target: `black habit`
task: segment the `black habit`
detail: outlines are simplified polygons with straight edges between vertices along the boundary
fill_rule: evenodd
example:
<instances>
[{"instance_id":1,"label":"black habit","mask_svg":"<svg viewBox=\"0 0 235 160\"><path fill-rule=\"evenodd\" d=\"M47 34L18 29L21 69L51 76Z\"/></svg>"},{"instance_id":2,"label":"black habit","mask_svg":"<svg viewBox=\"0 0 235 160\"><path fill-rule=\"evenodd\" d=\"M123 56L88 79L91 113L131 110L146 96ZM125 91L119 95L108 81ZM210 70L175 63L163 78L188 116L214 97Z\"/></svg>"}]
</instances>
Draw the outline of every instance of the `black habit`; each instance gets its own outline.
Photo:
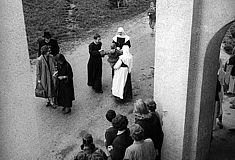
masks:
<instances>
[{"instance_id":1,"label":"black habit","mask_svg":"<svg viewBox=\"0 0 235 160\"><path fill-rule=\"evenodd\" d=\"M120 47L121 50L123 46L124 45L128 45L130 49L131 46L130 41L131 40L127 40L127 42L125 38L117 37L117 41L112 40L114 41L111 43L115 43L116 45L116 47Z\"/></svg>"},{"instance_id":2,"label":"black habit","mask_svg":"<svg viewBox=\"0 0 235 160\"><path fill-rule=\"evenodd\" d=\"M88 86L92 86L94 90L98 92L101 91L102 91L102 84L101 80L102 76L102 58L99 51L101 49L102 43L95 44L93 41L89 46L89 52L90 56L87 67L88 67Z\"/></svg>"},{"instance_id":3,"label":"black habit","mask_svg":"<svg viewBox=\"0 0 235 160\"><path fill-rule=\"evenodd\" d=\"M68 107L72 107L72 101L75 100L74 92L73 79L73 74L71 66L66 60L63 64L59 64L58 62L58 76L67 76L67 78L60 80L61 79L57 79L56 83L57 83L56 87L57 93L57 102L59 106Z\"/></svg>"}]
</instances>

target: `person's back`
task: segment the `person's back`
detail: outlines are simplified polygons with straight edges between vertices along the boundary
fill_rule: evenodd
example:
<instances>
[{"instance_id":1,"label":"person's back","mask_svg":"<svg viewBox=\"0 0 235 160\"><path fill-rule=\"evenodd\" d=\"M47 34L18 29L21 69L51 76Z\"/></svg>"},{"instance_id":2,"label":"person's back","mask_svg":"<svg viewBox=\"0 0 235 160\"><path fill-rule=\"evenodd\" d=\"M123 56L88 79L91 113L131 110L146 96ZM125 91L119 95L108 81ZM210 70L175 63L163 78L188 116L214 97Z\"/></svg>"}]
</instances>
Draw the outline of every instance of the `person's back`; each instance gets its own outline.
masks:
<instances>
[{"instance_id":1,"label":"person's back","mask_svg":"<svg viewBox=\"0 0 235 160\"><path fill-rule=\"evenodd\" d=\"M127 160L128 157L128 160L155 160L156 152L154 145L151 139L149 139L149 138L144 140L135 142L130 146L126 149L126 151L125 155L124 160Z\"/></svg>"},{"instance_id":2,"label":"person's back","mask_svg":"<svg viewBox=\"0 0 235 160\"><path fill-rule=\"evenodd\" d=\"M108 146L112 145L113 141L116 137L118 132L118 129L116 128L112 125L112 126L108 128L105 132L105 145L107 149L108 147ZM109 110L107 111L105 116L108 121L112 123L112 121L116 116L116 112L113 110Z\"/></svg>"},{"instance_id":3,"label":"person's back","mask_svg":"<svg viewBox=\"0 0 235 160\"><path fill-rule=\"evenodd\" d=\"M107 147L111 145L112 145L113 140L116 138L118 130L114 127L113 126L109 128L108 128L105 133L105 138L106 142L105 140L105 146Z\"/></svg>"},{"instance_id":4,"label":"person's back","mask_svg":"<svg viewBox=\"0 0 235 160\"><path fill-rule=\"evenodd\" d=\"M111 156L112 160L119 160L123 159L123 156L124 158L126 148L130 146L133 142L132 138L130 136L130 132L128 128L126 131L119 135L117 135L117 136L114 140L112 144L113 148L114 149L110 151Z\"/></svg>"},{"instance_id":5,"label":"person's back","mask_svg":"<svg viewBox=\"0 0 235 160\"><path fill-rule=\"evenodd\" d=\"M156 19L156 12L155 8L150 7L147 12L148 12L148 15L151 20L155 21Z\"/></svg>"},{"instance_id":6,"label":"person's back","mask_svg":"<svg viewBox=\"0 0 235 160\"><path fill-rule=\"evenodd\" d=\"M125 153L124 160L155 160L157 155L157 152L151 139L145 139L144 136L145 132L143 128L139 125L137 124L133 124L130 129L130 134L133 140L134 140L133 144L126 149Z\"/></svg>"}]
</instances>

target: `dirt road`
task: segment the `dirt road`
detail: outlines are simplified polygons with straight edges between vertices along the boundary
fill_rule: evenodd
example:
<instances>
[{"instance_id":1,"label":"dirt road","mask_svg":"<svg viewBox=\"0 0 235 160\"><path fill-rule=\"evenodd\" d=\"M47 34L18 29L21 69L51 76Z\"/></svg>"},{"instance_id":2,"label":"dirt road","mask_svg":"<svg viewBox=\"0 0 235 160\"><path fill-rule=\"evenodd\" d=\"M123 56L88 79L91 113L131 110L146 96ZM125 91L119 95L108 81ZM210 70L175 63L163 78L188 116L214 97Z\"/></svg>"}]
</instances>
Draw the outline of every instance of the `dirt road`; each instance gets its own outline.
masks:
<instances>
[{"instance_id":1,"label":"dirt road","mask_svg":"<svg viewBox=\"0 0 235 160\"><path fill-rule=\"evenodd\" d=\"M148 24L148 18L144 12L130 20L126 20L115 24L109 29L101 33L103 46L103 49L108 50L113 37L115 34L118 27L122 26L130 37L132 46L130 50L134 57L134 61L132 75L133 95L134 93L133 101L123 104L116 103L113 98L111 92L111 69L106 56L103 60L103 73L102 80L104 94L96 94L91 88L87 86L87 64L89 56L88 49L88 45L93 41L92 37L74 48L74 49L65 53L67 59L72 66L74 74L74 83L76 100L73 103L72 113L69 115L65 115L61 112L61 108L56 109L46 108L45 105L46 101L43 99L37 99L37 109L40 141L41 145L41 156L40 160L47 160L70 159L79 149L81 142L81 135L87 132L91 133L94 137L95 143L102 146L104 138L104 130L111 125L105 120L105 114L108 109L113 109L118 113L127 115L127 111L133 107L133 103L135 100L140 98L145 99L153 96L153 77L154 55L155 37L150 35L151 31ZM128 115L130 121L129 124L133 123L133 117Z\"/></svg>"}]
</instances>

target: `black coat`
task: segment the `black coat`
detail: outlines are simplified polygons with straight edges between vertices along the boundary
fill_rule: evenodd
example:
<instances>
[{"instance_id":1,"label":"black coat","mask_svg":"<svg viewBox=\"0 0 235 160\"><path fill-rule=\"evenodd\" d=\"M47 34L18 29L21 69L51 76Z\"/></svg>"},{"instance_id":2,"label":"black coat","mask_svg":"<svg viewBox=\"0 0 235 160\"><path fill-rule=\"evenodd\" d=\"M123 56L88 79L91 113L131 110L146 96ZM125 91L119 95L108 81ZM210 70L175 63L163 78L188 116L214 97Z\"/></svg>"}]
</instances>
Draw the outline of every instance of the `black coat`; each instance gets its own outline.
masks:
<instances>
[{"instance_id":1,"label":"black coat","mask_svg":"<svg viewBox=\"0 0 235 160\"><path fill-rule=\"evenodd\" d=\"M72 107L72 101L75 100L74 92L73 79L73 74L72 69L69 63L67 61L62 64L62 65L58 63L58 76L67 76L67 78L62 80L57 79L56 86L57 100L57 104L60 106L68 107Z\"/></svg>"},{"instance_id":2,"label":"black coat","mask_svg":"<svg viewBox=\"0 0 235 160\"><path fill-rule=\"evenodd\" d=\"M112 144L113 148L114 149L110 151L110 155L112 159L113 160L122 160L124 157L126 149L127 148L131 145L133 144L133 140L130 136L130 132L128 128L125 132L119 135L117 135L117 136L114 140Z\"/></svg>"},{"instance_id":3,"label":"black coat","mask_svg":"<svg viewBox=\"0 0 235 160\"><path fill-rule=\"evenodd\" d=\"M107 129L105 133L105 141L106 139L105 146L108 147L110 145L112 145L114 139L116 138L118 130L116 128L112 127L111 127Z\"/></svg>"},{"instance_id":4,"label":"black coat","mask_svg":"<svg viewBox=\"0 0 235 160\"><path fill-rule=\"evenodd\" d=\"M96 44L93 41L89 46L89 52L90 56L87 67L88 67L88 85L93 87L96 91L98 91L102 90L102 85L101 81L102 75L102 59L99 50L101 49L102 43Z\"/></svg>"},{"instance_id":5,"label":"black coat","mask_svg":"<svg viewBox=\"0 0 235 160\"><path fill-rule=\"evenodd\" d=\"M38 42L39 42L38 57L41 55L41 47L45 45L47 45L51 46L51 54L54 56L58 54L59 54L59 48L60 50L58 43L57 44L57 40L53 39L50 39L49 43L46 43L44 39L39 39Z\"/></svg>"},{"instance_id":6,"label":"black coat","mask_svg":"<svg viewBox=\"0 0 235 160\"><path fill-rule=\"evenodd\" d=\"M151 138L154 144L154 147L160 151L162 146L163 140L163 133L161 123L159 118L156 114L152 113L148 113L150 114L146 117L143 117L135 118L135 123L140 125L144 130L144 135L145 139L150 138Z\"/></svg>"}]
</instances>

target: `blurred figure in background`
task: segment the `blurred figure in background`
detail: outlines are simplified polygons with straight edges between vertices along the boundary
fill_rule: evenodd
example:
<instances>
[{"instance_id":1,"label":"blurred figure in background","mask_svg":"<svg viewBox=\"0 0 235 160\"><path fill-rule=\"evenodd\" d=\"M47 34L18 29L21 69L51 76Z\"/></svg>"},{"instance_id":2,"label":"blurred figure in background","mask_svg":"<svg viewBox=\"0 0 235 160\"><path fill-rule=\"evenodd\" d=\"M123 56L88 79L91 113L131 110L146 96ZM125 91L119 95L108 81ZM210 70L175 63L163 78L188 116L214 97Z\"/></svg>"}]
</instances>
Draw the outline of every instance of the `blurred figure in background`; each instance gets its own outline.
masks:
<instances>
[{"instance_id":1,"label":"blurred figure in background","mask_svg":"<svg viewBox=\"0 0 235 160\"><path fill-rule=\"evenodd\" d=\"M116 137L118 132L118 129L116 128L112 125L112 126L108 128L105 132L105 145L107 149L108 147L108 146L112 145L113 141ZM112 121L116 116L116 112L113 110L108 110L106 114L106 116L105 114L107 120L112 123Z\"/></svg>"},{"instance_id":2,"label":"blurred figure in background","mask_svg":"<svg viewBox=\"0 0 235 160\"><path fill-rule=\"evenodd\" d=\"M143 129L140 125L136 124L135 124L130 127L130 134L132 138L134 141L132 145L127 148L125 153L124 160L155 160L157 155L157 153L154 147L154 145L151 139L150 138L146 139L144 139L144 131Z\"/></svg>"},{"instance_id":3,"label":"blurred figure in background","mask_svg":"<svg viewBox=\"0 0 235 160\"><path fill-rule=\"evenodd\" d=\"M121 160L123 159L125 154L126 148L130 146L133 142L132 138L130 136L130 131L127 127L128 123L128 121L127 117L122 115L118 114L112 121L113 126L118 129L118 132L116 137L113 142L111 146L108 147L108 149L110 153L112 160Z\"/></svg>"},{"instance_id":4,"label":"blurred figure in background","mask_svg":"<svg viewBox=\"0 0 235 160\"><path fill-rule=\"evenodd\" d=\"M152 30L152 34L151 32L152 36L154 34L154 30L156 22L156 9L154 5L154 2L151 2L150 5L149 10L148 8L147 13L149 17L149 25Z\"/></svg>"}]
</instances>

